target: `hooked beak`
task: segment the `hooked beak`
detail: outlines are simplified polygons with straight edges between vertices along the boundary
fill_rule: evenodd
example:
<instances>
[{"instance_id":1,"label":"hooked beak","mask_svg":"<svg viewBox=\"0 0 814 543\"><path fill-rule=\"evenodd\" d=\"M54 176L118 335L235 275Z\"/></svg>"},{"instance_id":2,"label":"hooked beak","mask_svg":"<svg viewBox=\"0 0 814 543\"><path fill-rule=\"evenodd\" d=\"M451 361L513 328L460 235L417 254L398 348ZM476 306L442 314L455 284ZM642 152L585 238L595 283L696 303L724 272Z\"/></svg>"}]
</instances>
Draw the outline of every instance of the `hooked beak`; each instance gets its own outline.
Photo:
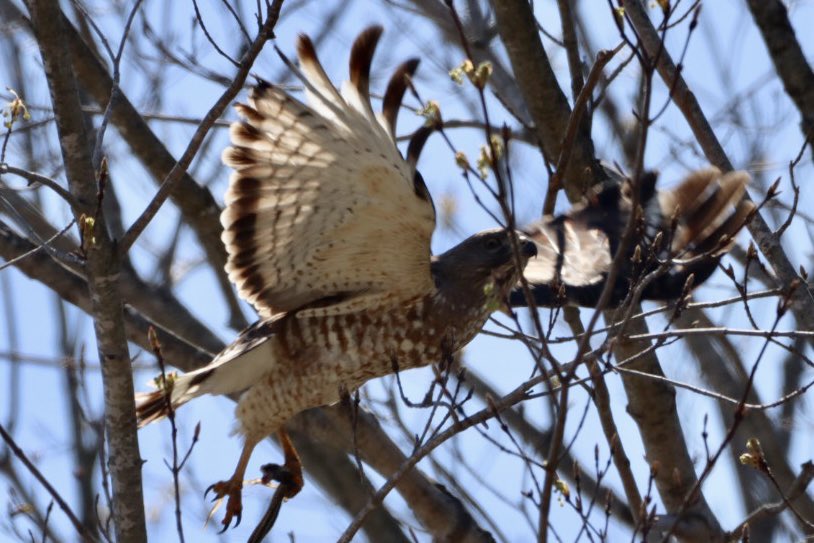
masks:
<instances>
[{"instance_id":1,"label":"hooked beak","mask_svg":"<svg viewBox=\"0 0 814 543\"><path fill-rule=\"evenodd\" d=\"M520 245L521 254L525 257L530 258L537 257L538 251L536 243L524 235L519 235L518 238Z\"/></svg>"}]
</instances>

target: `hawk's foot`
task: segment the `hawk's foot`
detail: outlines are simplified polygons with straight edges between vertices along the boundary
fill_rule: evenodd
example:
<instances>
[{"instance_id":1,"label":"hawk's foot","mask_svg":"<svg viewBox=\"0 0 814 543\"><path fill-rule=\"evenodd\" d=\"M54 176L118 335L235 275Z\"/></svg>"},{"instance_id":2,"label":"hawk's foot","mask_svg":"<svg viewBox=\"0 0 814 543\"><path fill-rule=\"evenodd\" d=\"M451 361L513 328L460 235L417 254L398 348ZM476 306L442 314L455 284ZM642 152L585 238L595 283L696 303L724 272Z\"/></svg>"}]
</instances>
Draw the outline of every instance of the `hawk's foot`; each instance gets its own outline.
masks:
<instances>
[{"instance_id":1,"label":"hawk's foot","mask_svg":"<svg viewBox=\"0 0 814 543\"><path fill-rule=\"evenodd\" d=\"M270 532L275 523L284 500L292 498L302 490L303 484L302 466L298 455L286 431L282 429L278 432L279 440L284 452L285 460L284 465L274 464L265 464L260 468L263 474L262 483L268 485L272 480L279 483L270 503L265 515L254 531L249 539L250 543L260 542Z\"/></svg>"},{"instance_id":2,"label":"hawk's foot","mask_svg":"<svg viewBox=\"0 0 814 543\"><path fill-rule=\"evenodd\" d=\"M221 522L223 525L222 533L229 527L233 518L237 518L234 527L236 527L240 524L242 516L242 489L243 483L239 480L230 479L226 481L221 481L214 484L207 488L204 495L205 497L212 490L215 494L213 501L216 502L209 514L210 519L220 506L224 498L227 499L225 516Z\"/></svg>"},{"instance_id":3,"label":"hawk's foot","mask_svg":"<svg viewBox=\"0 0 814 543\"><path fill-rule=\"evenodd\" d=\"M303 487L302 472L297 473L285 465L272 463L261 466L261 470L263 474L262 479L262 483L267 485L274 481L285 487L284 497L288 499L292 498L301 491Z\"/></svg>"},{"instance_id":4,"label":"hawk's foot","mask_svg":"<svg viewBox=\"0 0 814 543\"><path fill-rule=\"evenodd\" d=\"M265 484L275 481L285 488L284 497L288 499L292 498L301 491L304 485L301 460L287 432L283 429L278 431L279 441L284 453L285 460L283 465L273 464L266 464L261 467L263 474L262 482Z\"/></svg>"}]
</instances>

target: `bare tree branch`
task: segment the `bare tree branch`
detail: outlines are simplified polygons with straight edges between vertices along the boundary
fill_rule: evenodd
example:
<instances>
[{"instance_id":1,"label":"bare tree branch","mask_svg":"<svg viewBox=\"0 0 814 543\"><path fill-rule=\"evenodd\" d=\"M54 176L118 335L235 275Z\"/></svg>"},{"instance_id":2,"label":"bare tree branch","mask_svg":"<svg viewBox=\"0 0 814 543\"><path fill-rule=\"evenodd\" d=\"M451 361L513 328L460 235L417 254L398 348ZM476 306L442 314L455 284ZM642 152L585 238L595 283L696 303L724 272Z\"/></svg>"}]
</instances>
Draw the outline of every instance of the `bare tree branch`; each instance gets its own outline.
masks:
<instances>
[{"instance_id":1,"label":"bare tree branch","mask_svg":"<svg viewBox=\"0 0 814 543\"><path fill-rule=\"evenodd\" d=\"M64 47L64 25L58 2L51 0L32 0L29 4L32 22L43 60L52 100L70 190L77 204L72 210L83 234L83 248L85 252L99 355L103 363L106 433L110 453L109 464L113 486L116 533L119 541L145 541L146 534L141 481L141 466L136 433L132 377L123 321L122 306L118 285L119 260L116 246L109 237L101 208L104 186L96 184L97 176L91 161L91 141L81 110L76 81L67 51ZM106 176L107 172L99 171L98 176Z\"/></svg>"},{"instance_id":2,"label":"bare tree branch","mask_svg":"<svg viewBox=\"0 0 814 543\"><path fill-rule=\"evenodd\" d=\"M782 81L785 89L801 114L801 130L805 139L807 139L814 155L814 72L808 62L788 17L787 8L781 0L748 0L749 8L761 33L776 70Z\"/></svg>"}]
</instances>

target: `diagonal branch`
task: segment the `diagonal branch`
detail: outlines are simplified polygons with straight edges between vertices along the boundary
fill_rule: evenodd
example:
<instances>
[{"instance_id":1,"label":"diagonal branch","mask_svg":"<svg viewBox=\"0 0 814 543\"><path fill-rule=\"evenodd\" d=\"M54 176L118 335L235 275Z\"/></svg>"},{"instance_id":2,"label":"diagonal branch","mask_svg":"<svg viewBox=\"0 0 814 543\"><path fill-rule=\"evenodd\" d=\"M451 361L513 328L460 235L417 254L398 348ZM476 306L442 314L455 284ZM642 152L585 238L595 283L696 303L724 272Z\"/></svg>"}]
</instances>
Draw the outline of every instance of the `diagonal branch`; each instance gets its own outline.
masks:
<instances>
[{"instance_id":1,"label":"diagonal branch","mask_svg":"<svg viewBox=\"0 0 814 543\"><path fill-rule=\"evenodd\" d=\"M672 99L681 111L708 160L723 171L731 171L733 167L694 95L661 42L660 38L640 0L625 0L625 11L642 41L642 45L649 54L654 57L659 50L657 69L662 79L668 87L673 88ZM776 272L778 285L789 285L800 281L797 271L785 252L778 239L772 232L759 212L747 227L759 248ZM804 287L795 290L791 297L791 309L801 328L814 331L814 298L809 290Z\"/></svg>"},{"instance_id":2,"label":"diagonal branch","mask_svg":"<svg viewBox=\"0 0 814 543\"><path fill-rule=\"evenodd\" d=\"M266 18L255 39L247 50L242 59L237 73L231 83L203 118L198 128L192 137L184 153L164 179L156 195L144 211L128 230L120 242L120 250L126 252L149 223L170 195L197 153L210 129L242 88L254 62L267 41L274 36L273 29L278 19L280 10L282 6L282 0L276 0L269 8Z\"/></svg>"},{"instance_id":3,"label":"diagonal branch","mask_svg":"<svg viewBox=\"0 0 814 543\"><path fill-rule=\"evenodd\" d=\"M541 41L533 12L529 3L523 0L502 0L493 2L499 32L509 57L514 75L534 122L536 134L543 152L549 162L554 163L561 152L563 135L567 129L571 112L566 96L560 88ZM570 201L580 198L585 188L590 187L604 176L594 155L594 148L587 121L579 124L570 158L562 178L569 181L563 184Z\"/></svg>"},{"instance_id":4,"label":"diagonal branch","mask_svg":"<svg viewBox=\"0 0 814 543\"><path fill-rule=\"evenodd\" d=\"M206 259L214 272L230 310L229 324L236 329L243 329L247 324L224 270L226 253L220 240L221 230L219 220L220 209L210 191L196 182L188 172L183 171L171 191L171 197L183 216L185 222L196 234L206 255ZM116 100L112 102L111 120L136 156L154 179L164 179L176 164L176 160L120 88ZM113 79L103 63L83 39L64 14L65 38L77 77L84 90L90 94L97 103L104 107L110 100ZM10 2L0 2L0 14L9 21L19 21L27 23L25 16ZM29 24L24 24L25 28L31 29Z\"/></svg>"},{"instance_id":5,"label":"diagonal branch","mask_svg":"<svg viewBox=\"0 0 814 543\"><path fill-rule=\"evenodd\" d=\"M8 433L4 427L0 424L0 437L14 454L26 467L29 471L45 488L54 501L56 502L66 515L83 540L89 542L95 540L93 536L87 532L83 524L72 510L70 506L61 495L50 483L46 477L39 471L34 463L26 456L24 452Z\"/></svg>"},{"instance_id":6,"label":"diagonal branch","mask_svg":"<svg viewBox=\"0 0 814 543\"><path fill-rule=\"evenodd\" d=\"M803 135L808 141L814 156L814 72L808 62L790 22L786 6L779 0L748 0L748 6L761 33L776 70L782 81L786 92L793 101L801 115L801 128Z\"/></svg>"}]
</instances>

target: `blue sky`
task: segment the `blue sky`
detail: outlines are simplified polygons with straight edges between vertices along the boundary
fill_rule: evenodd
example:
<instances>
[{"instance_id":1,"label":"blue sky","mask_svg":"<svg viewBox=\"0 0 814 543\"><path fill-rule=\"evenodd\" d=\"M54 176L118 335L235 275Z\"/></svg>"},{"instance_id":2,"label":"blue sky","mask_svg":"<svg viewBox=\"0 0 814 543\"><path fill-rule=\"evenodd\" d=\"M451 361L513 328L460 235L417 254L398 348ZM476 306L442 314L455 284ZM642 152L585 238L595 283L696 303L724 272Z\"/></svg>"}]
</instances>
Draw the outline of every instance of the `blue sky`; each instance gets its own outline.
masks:
<instances>
[{"instance_id":1,"label":"blue sky","mask_svg":"<svg viewBox=\"0 0 814 543\"><path fill-rule=\"evenodd\" d=\"M736 167L747 169L759 180L784 176L782 201L791 201L786 167L802 145L797 116L776 79L763 84L772 69L759 36L741 2L720 0L705 3L700 25L689 46L684 74L699 99ZM472 118L473 88L453 84L445 74L464 59L457 48L439 48L436 30L409 13L378 2L354 2L340 17L337 28L319 47L320 57L335 82L345 78L347 53L355 35L370 23L382 23L387 31L374 64L373 88L380 91L393 68L407 56L423 57L417 83L423 98L440 102L445 118ZM74 495L68 433L64 421L63 373L52 366L23 364L16 385L20 395L15 437L64 496ZM214 527L202 528L208 504L200 498L205 486L230 474L239 453L239 440L228 437L233 421L233 403L226 399L205 397L179 411L180 444L188 443L196 421L207 420L191 462L182 479L186 535L189 541L217 541ZM464 485L473 479L451 456L459 446L488 481L503 482L508 503L482 488L472 494L499 519L505 536L512 541L530 541L534 534L519 511L520 491L532 488L522 465L471 430L436 456ZM53 322L54 298L47 289L11 268L0 272L6 309L0 316L0 353L14 349L27 355L52 358L58 354L58 332ZM437 253L477 230L493 226L486 212L475 204L446 145L437 136L430 141L419 165L436 203L449 196L457 202L453 231L439 229L433 241ZM221 91L217 86L176 68L166 67L165 78L173 83L156 110L148 102L150 86L136 59L126 54L121 83L130 98L146 111L200 118ZM152 540L172 540L175 530L171 502L171 479L162 461L170 455L169 427L165 422L140 431L147 509ZM225 305L214 289L212 273L198 263L203 255L189 231L184 231L179 257L177 295L227 343L237 334L225 325ZM300 543L335 539L350 519L307 480L304 492L286 505L271 540L284 542L292 529ZM707 164L691 145L691 135L679 111L670 105L652 132L645 165L662 171L662 183L670 185L689 169ZM481 335L465 351L465 364L504 393L527 378L534 364L521 344ZM127 147L112 130L107 140L109 154L116 157L112 178L124 203L124 221L132 222L156 190L141 166L127 155ZM532 221L541 207L547 178L538 151L519 143L512 150L519 222ZM156 29L174 33L185 47L194 40L200 64L228 75L232 71L201 37L189 37L192 4L179 2L169 7L147 1L143 10ZM703 456L703 417L710 415L711 442L716 445L723 435L714 403L696 394L679 389L678 404L692 453ZM337 2L310 2L277 24L275 45L292 57L297 33L317 33L324 15ZM132 253L137 266L149 278L155 270L151 249L165 247L178 219L172 205L166 205ZM736 524L745 513L731 495L732 465L723 461L705 487L707 498L725 526ZM612 49L619 40L605 1L589 0L580 3L595 46ZM626 401L618 377L608 379L615 416L626 441L627 453L635 463L644 455L632 421L624 412ZM660 351L665 374L677 380L701 385L699 372L680 343ZM608 455L593 410L589 410L573 449L588 468L593 464L593 446L599 444L603 464ZM269 495L267 490L252 488L245 491L243 525L228 534L228 540L245 540ZM773 350L761 368L756 386L766 401L777 397L781 353ZM801 221L784 238L792 260L800 265L809 263L812 244ZM151 126L178 157L194 127L154 121ZM814 20L814 2L794 2L791 14L806 52L813 54L814 39L803 23ZM610 92L629 113L638 79L632 66L620 75ZM593 129L598 157L619 161L621 154L603 120L598 118ZM203 179L215 172L227 133L219 127L209 152L193 166ZM71 307L68 319L84 339L88 364L97 365L91 321ZM202 12L217 40L229 43L234 29L217 19L217 1L201 2ZM479 131L450 130L456 146L474 160L484 139ZM402 376L409 397L421 398L433 376L426 368ZM284 66L269 44L253 70L269 78L283 74ZM0 421L7 425L11 364L0 357ZM719 273L695 294L698 300L717 299L734 293ZM803 397L793 431L802 437L814 431L812 400ZM89 411L97 415L102 408L99 373L91 369L86 373ZM555 1L535 2L539 23L559 36ZM99 3L92 12L114 43L117 39L118 19ZM280 453L266 442L256 450L248 474L257 473L260 464L279 460ZM733 97L754 86L759 89L742 109L747 115L741 123L731 115ZM811 441L794 439L789 453L794 466L813 455ZM568 88L564 53L545 41L564 88ZM752 305L761 325L770 326L775 302L769 299ZM526 404L530 419L545 428L548 410L539 399ZM574 513L564 507L551 513L564 540L572 540L566 519ZM58 227L68 223L68 211L49 199L46 214ZM389 378L366 386L365 393L374 404L391 387ZM392 493L387 502L426 539L400 498ZM403 407L399 411L413 428L422 428L428 413ZM23 61L33 74L38 71L37 45L28 40ZM732 326L743 326L736 307L728 307L712 313ZM220 201L228 178L225 169L212 176L211 191ZM669 34L668 45L674 55L684 45L686 25ZM761 343L758 339L737 342L747 361L754 360ZM581 413L589 399L578 388L570 398L574 413ZM46 105L49 96L43 86L35 86L27 102ZM155 368L135 372L136 387L143 390ZM809 153L798 170L798 180L806 180L813 172ZM490 115L512 122L496 101L490 99ZM405 132L422 121L404 113L399 127ZM762 146L760 163L746 161L755 140ZM574 345L555 346L555 354L566 360ZM9 324L17 325L19 343L10 345ZM506 445L505 436L493 424L488 434ZM665 102L665 88L657 85L654 104ZM804 189L800 209L811 209L811 196ZM560 322L553 335L568 335L567 327ZM579 416L573 416L567 434L574 435ZM56 512L52 523L65 528L64 518ZM432 474L433 466L425 459L418 466ZM153 361L142 353L136 359L143 365ZM793 321L787 317L779 328L793 328ZM650 327L657 330L664 323L655 317ZM636 472L643 487L648 473ZM408 437L396 439L408 450ZM40 506L46 503L45 494L38 492ZM0 482L0 495L5 495L6 482ZM35 121L46 115L34 110ZM246 306L247 319L255 318Z\"/></svg>"}]
</instances>

